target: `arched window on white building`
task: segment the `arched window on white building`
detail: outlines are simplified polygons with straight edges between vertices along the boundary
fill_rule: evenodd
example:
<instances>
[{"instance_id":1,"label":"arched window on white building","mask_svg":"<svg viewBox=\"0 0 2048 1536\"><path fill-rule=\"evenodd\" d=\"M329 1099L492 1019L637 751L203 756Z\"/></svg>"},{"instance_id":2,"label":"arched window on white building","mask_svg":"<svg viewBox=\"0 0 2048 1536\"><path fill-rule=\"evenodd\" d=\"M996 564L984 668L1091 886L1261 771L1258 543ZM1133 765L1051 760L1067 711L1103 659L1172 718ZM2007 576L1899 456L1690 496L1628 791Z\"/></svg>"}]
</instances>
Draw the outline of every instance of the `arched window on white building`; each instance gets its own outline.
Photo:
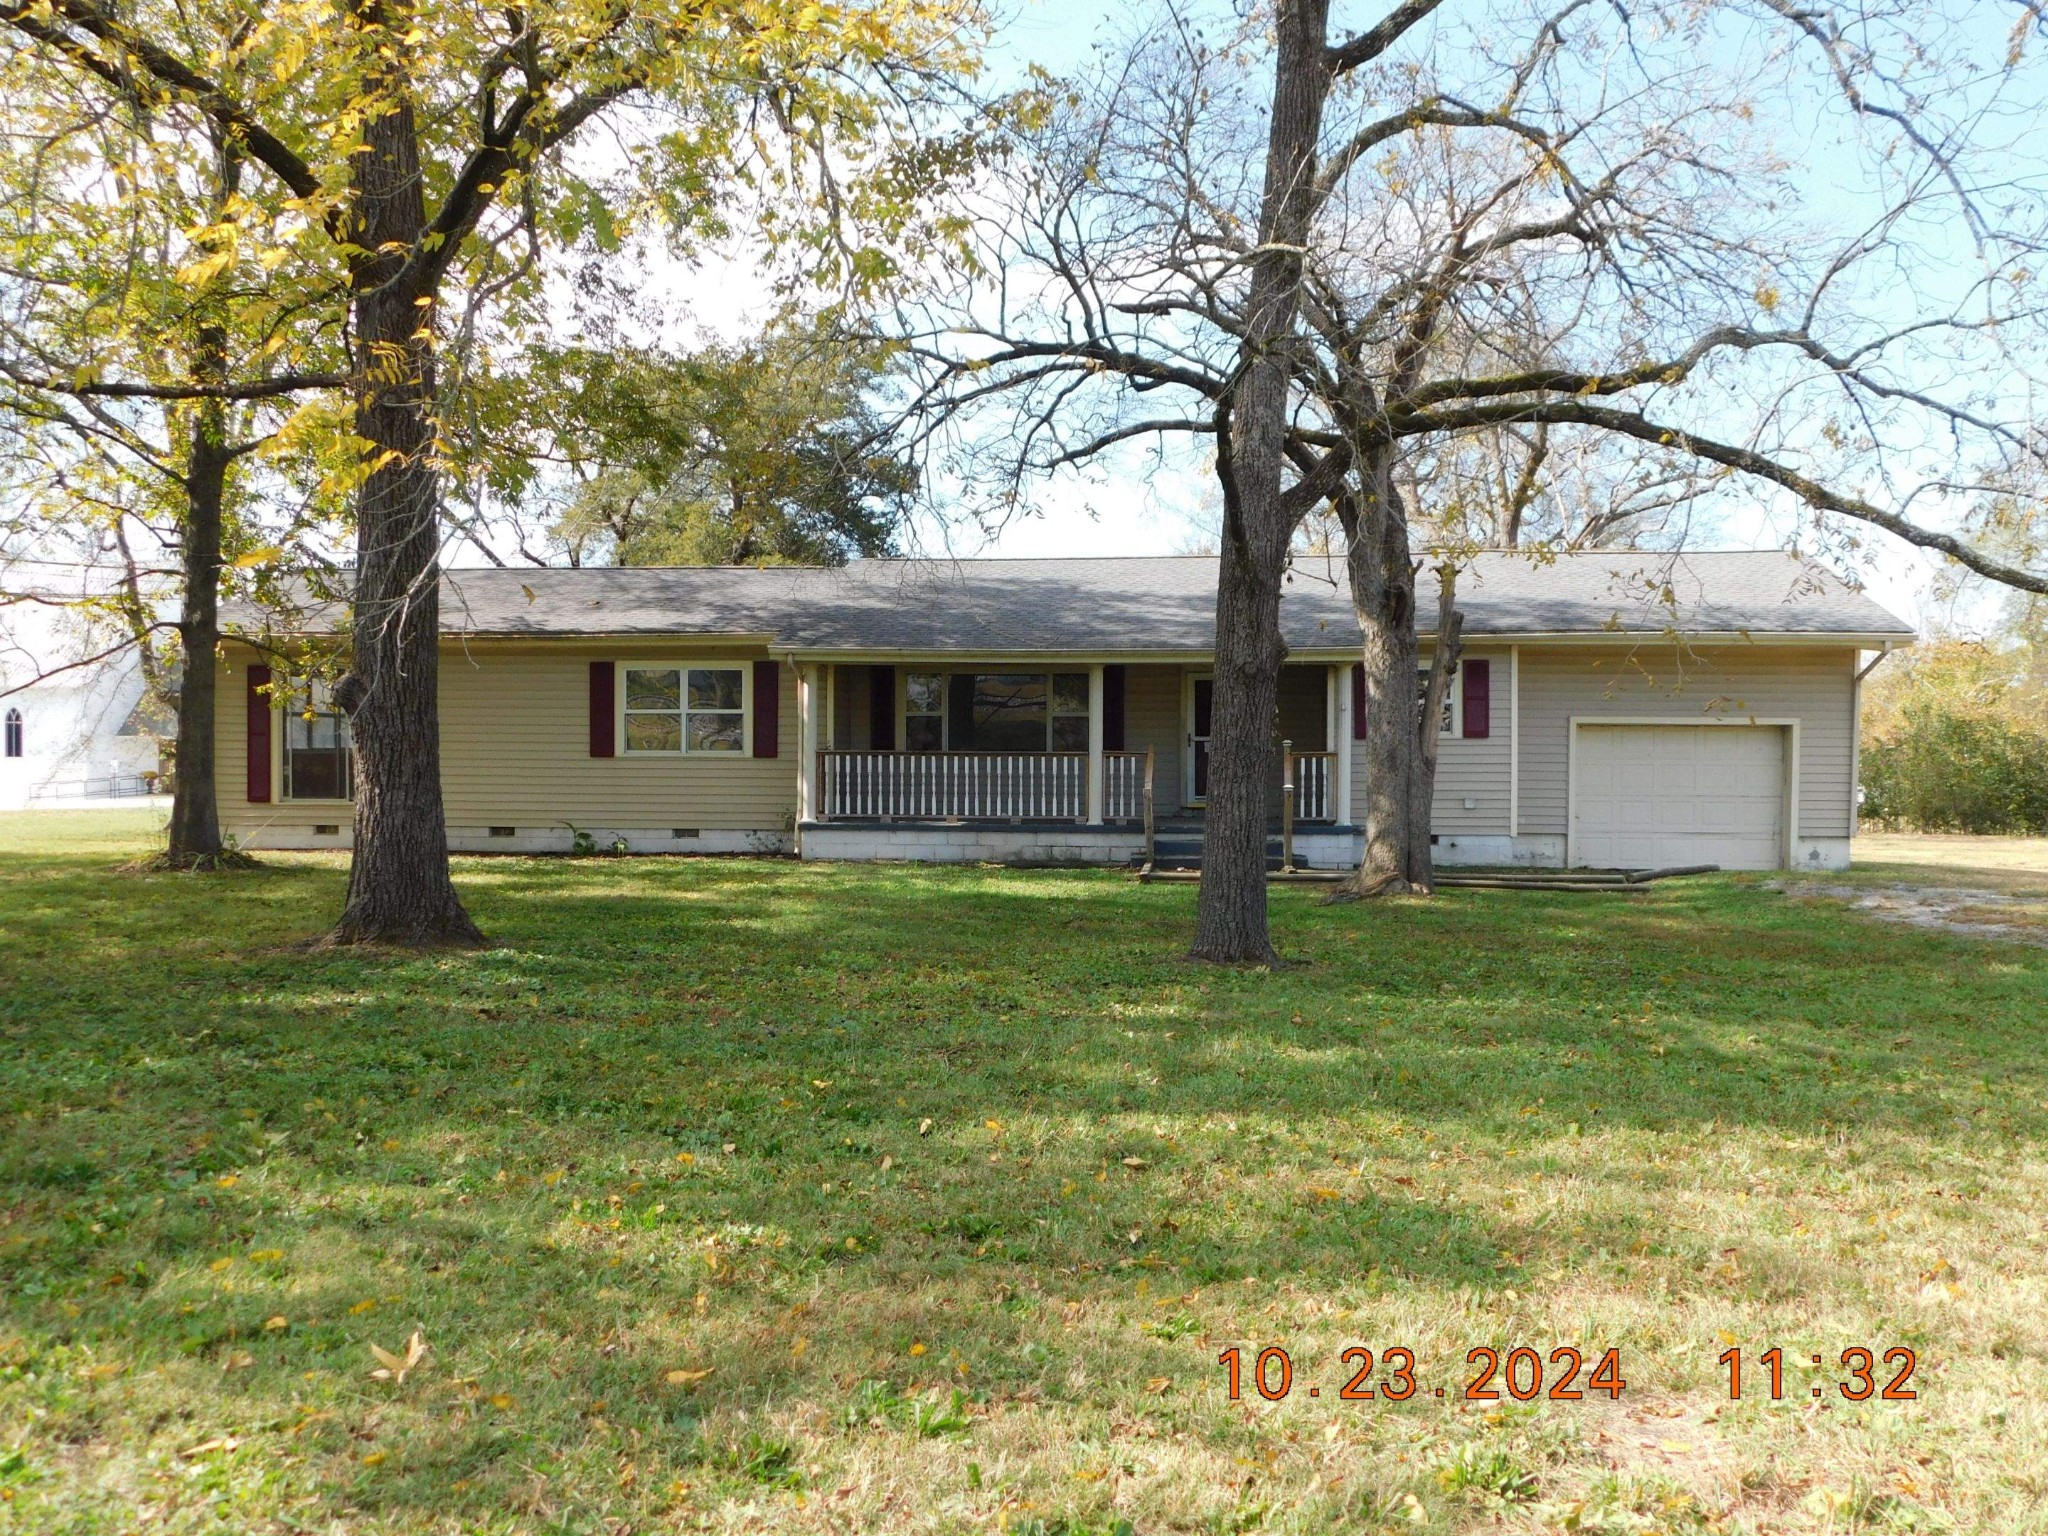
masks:
<instances>
[{"instance_id":1,"label":"arched window on white building","mask_svg":"<svg viewBox=\"0 0 2048 1536\"><path fill-rule=\"evenodd\" d=\"M4 728L4 753L7 758L21 758L24 754L24 731L22 714L18 708L11 708L6 712Z\"/></svg>"}]
</instances>

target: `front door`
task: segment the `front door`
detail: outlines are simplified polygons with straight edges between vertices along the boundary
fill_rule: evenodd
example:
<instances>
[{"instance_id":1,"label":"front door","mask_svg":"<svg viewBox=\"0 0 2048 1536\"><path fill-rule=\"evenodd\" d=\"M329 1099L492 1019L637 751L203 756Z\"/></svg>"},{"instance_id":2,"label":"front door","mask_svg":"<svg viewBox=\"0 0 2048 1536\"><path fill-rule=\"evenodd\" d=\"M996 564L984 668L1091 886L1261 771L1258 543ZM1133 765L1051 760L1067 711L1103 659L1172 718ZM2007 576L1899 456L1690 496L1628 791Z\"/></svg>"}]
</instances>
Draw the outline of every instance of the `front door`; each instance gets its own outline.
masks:
<instances>
[{"instance_id":1,"label":"front door","mask_svg":"<svg viewBox=\"0 0 2048 1536\"><path fill-rule=\"evenodd\" d=\"M1187 698L1187 782L1190 786L1187 803L1197 806L1206 802L1208 783L1208 761L1213 712L1213 679L1208 676L1191 677Z\"/></svg>"}]
</instances>

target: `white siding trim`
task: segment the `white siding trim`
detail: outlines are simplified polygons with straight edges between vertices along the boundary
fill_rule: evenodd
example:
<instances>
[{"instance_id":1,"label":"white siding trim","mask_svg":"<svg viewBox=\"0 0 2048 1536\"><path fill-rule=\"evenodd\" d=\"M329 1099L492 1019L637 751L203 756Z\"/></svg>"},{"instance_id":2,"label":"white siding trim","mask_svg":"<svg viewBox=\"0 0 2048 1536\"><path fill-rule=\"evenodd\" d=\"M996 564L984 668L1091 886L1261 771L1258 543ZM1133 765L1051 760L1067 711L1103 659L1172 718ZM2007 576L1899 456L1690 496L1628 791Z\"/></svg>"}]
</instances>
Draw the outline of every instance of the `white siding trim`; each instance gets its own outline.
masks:
<instances>
[{"instance_id":1,"label":"white siding trim","mask_svg":"<svg viewBox=\"0 0 2048 1536\"><path fill-rule=\"evenodd\" d=\"M818 801L817 767L821 736L819 716L822 692L819 679L819 666L806 663L798 669L799 749L799 825L815 820Z\"/></svg>"},{"instance_id":2,"label":"white siding trim","mask_svg":"<svg viewBox=\"0 0 2048 1536\"><path fill-rule=\"evenodd\" d=\"M1086 790L1086 820L1091 826L1103 823L1104 801L1105 704L1103 665L1097 664L1088 668L1089 706L1088 768ZM1051 699L1049 695L1048 706L1050 720Z\"/></svg>"},{"instance_id":3,"label":"white siding trim","mask_svg":"<svg viewBox=\"0 0 2048 1536\"><path fill-rule=\"evenodd\" d=\"M1352 765L1353 733L1351 710L1350 670L1348 665L1338 664L1330 668L1331 692L1332 750L1337 754L1336 799L1333 813L1336 825L1352 825L1353 804Z\"/></svg>"},{"instance_id":4,"label":"white siding trim","mask_svg":"<svg viewBox=\"0 0 2048 1536\"><path fill-rule=\"evenodd\" d=\"M1781 868L1794 866L1798 835L1800 721L1795 718L1740 717L1696 719L1676 719L1666 716L1573 716L1568 721L1566 805L1566 868L1577 868L1577 799L1580 776L1578 771L1580 727L1639 726L1666 728L1777 728L1787 731L1786 764L1782 800Z\"/></svg>"},{"instance_id":5,"label":"white siding trim","mask_svg":"<svg viewBox=\"0 0 2048 1536\"><path fill-rule=\"evenodd\" d=\"M1521 739L1519 701L1520 686L1519 645L1509 649L1509 835L1511 839L1519 836L1520 788L1520 747Z\"/></svg>"}]
</instances>

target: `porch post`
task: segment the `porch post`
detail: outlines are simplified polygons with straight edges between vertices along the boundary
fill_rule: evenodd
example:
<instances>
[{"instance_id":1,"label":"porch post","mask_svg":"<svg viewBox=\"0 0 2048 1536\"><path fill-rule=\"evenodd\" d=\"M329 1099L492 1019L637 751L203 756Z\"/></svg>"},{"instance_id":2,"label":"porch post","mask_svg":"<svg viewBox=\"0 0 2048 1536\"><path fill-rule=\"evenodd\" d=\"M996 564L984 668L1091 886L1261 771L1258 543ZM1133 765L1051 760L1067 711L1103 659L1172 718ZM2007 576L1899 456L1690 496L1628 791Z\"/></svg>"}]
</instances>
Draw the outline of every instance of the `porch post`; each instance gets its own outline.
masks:
<instances>
[{"instance_id":1,"label":"porch post","mask_svg":"<svg viewBox=\"0 0 2048 1536\"><path fill-rule=\"evenodd\" d=\"M1325 713L1333 738L1328 747L1335 755L1332 815L1337 825L1352 825L1352 757L1353 735L1351 715L1352 698L1347 665L1333 665L1329 670L1329 703Z\"/></svg>"},{"instance_id":2,"label":"porch post","mask_svg":"<svg viewBox=\"0 0 2048 1536\"><path fill-rule=\"evenodd\" d=\"M798 812L800 823L818 820L820 786L817 779L822 739L821 726L822 691L820 686L819 669L815 663L799 666L798 691L800 723L799 754L800 768Z\"/></svg>"},{"instance_id":3,"label":"porch post","mask_svg":"<svg viewBox=\"0 0 2048 1536\"><path fill-rule=\"evenodd\" d=\"M1101 825L1104 819L1104 748L1105 736L1104 667L1099 664L1089 667L1089 748L1086 794L1086 819L1089 825Z\"/></svg>"}]
</instances>

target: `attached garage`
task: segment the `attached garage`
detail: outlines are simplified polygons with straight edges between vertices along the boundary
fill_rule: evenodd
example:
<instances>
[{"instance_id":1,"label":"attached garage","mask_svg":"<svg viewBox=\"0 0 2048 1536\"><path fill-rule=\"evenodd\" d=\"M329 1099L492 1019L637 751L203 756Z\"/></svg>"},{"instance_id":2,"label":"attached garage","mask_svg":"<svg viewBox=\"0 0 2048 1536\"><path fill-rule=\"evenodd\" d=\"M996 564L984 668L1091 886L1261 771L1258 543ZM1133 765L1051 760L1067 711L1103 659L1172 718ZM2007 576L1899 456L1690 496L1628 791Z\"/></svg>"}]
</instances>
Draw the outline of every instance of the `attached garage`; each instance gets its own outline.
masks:
<instances>
[{"instance_id":1,"label":"attached garage","mask_svg":"<svg viewBox=\"0 0 2048 1536\"><path fill-rule=\"evenodd\" d=\"M1573 721L1570 863L1595 868L1635 868L1714 864L1729 869L1771 869L1784 865L1791 832L1790 727L1760 723L1612 723Z\"/></svg>"}]
</instances>

